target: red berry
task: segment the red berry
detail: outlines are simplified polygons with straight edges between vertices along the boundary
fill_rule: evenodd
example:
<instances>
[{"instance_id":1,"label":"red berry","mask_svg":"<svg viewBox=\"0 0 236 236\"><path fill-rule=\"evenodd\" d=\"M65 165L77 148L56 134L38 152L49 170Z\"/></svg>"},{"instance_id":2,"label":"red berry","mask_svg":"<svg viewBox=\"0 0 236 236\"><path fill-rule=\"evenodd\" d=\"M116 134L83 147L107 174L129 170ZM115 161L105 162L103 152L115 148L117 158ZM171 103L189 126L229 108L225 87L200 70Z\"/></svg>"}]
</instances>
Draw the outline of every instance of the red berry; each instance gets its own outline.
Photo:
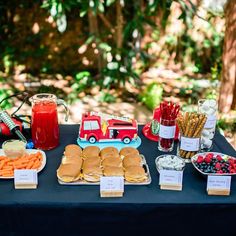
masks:
<instances>
[{"instance_id":1,"label":"red berry","mask_svg":"<svg viewBox=\"0 0 236 236\"><path fill-rule=\"evenodd\" d=\"M209 157L205 157L204 161L207 163L210 163L211 162L211 158Z\"/></svg>"},{"instance_id":2,"label":"red berry","mask_svg":"<svg viewBox=\"0 0 236 236\"><path fill-rule=\"evenodd\" d=\"M224 159L219 155L217 155L216 158L218 161L222 161Z\"/></svg>"},{"instance_id":3,"label":"red berry","mask_svg":"<svg viewBox=\"0 0 236 236\"><path fill-rule=\"evenodd\" d=\"M215 173L222 174L224 172L221 170L219 170Z\"/></svg>"},{"instance_id":4,"label":"red berry","mask_svg":"<svg viewBox=\"0 0 236 236\"><path fill-rule=\"evenodd\" d=\"M205 158L209 158L212 159L214 155L213 153L208 153L205 157Z\"/></svg>"},{"instance_id":5,"label":"red berry","mask_svg":"<svg viewBox=\"0 0 236 236\"><path fill-rule=\"evenodd\" d=\"M202 163L204 159L203 156L198 156L196 163L197 162L198 163Z\"/></svg>"},{"instance_id":6,"label":"red berry","mask_svg":"<svg viewBox=\"0 0 236 236\"><path fill-rule=\"evenodd\" d=\"M219 170L221 169L221 167L220 163L216 163L215 168Z\"/></svg>"},{"instance_id":7,"label":"red berry","mask_svg":"<svg viewBox=\"0 0 236 236\"><path fill-rule=\"evenodd\" d=\"M230 173L235 173L236 171L235 169L230 169Z\"/></svg>"}]
</instances>

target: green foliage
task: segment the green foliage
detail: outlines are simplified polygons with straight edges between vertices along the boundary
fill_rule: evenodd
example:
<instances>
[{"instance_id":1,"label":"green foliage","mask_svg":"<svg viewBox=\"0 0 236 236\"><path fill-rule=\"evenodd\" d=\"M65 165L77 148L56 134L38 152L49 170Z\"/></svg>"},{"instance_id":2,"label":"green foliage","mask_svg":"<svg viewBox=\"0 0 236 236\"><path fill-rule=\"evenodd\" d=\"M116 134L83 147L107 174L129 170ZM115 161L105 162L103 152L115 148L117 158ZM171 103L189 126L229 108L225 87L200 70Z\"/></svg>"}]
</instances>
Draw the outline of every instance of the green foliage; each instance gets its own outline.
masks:
<instances>
[{"instance_id":1,"label":"green foliage","mask_svg":"<svg viewBox=\"0 0 236 236\"><path fill-rule=\"evenodd\" d=\"M107 92L103 91L102 90L101 95L99 98L99 101L102 102L112 103L116 101L116 97L115 97L111 94Z\"/></svg>"},{"instance_id":2,"label":"green foliage","mask_svg":"<svg viewBox=\"0 0 236 236\"><path fill-rule=\"evenodd\" d=\"M95 82L92 77L90 72L88 71L84 71L77 73L75 76L75 80L74 80L72 85L71 88L72 88L74 92L79 93L85 90L86 90L86 88L92 87L92 84L93 86Z\"/></svg>"},{"instance_id":3,"label":"green foliage","mask_svg":"<svg viewBox=\"0 0 236 236\"><path fill-rule=\"evenodd\" d=\"M8 89L1 88L0 91L0 101L1 101L8 96L11 95L11 91ZM12 107L13 103L11 99L9 99L4 101L0 104L0 108L3 109L8 109Z\"/></svg>"},{"instance_id":4,"label":"green foliage","mask_svg":"<svg viewBox=\"0 0 236 236\"><path fill-rule=\"evenodd\" d=\"M152 110L157 107L160 103L162 99L163 90L162 86L156 83L152 83L148 85L144 91L140 96L141 101L146 105L148 109Z\"/></svg>"},{"instance_id":5,"label":"green foliage","mask_svg":"<svg viewBox=\"0 0 236 236\"><path fill-rule=\"evenodd\" d=\"M233 133L235 133L236 131L236 121L235 117L233 120L228 120L223 118L222 120L222 118L218 120L217 123L217 128L222 131L224 130L229 131Z\"/></svg>"},{"instance_id":6,"label":"green foliage","mask_svg":"<svg viewBox=\"0 0 236 236\"><path fill-rule=\"evenodd\" d=\"M80 18L82 27L81 34L73 35L80 40L88 47L85 57L91 58L92 51L96 49L98 53L92 55L97 58L92 60L90 72L78 59L78 66L73 67L75 71L67 70L59 73L74 75L74 80L69 83L74 91L68 95L72 99L76 99L80 92L87 91L95 85L105 89L125 87L127 83L137 87L141 84L140 78L140 74L149 68L152 62L160 58L164 61L168 61L170 55L176 55L176 63L182 62L183 66L190 67L194 73L212 73L212 80L219 80L222 65L221 61L223 33L218 33L212 23L211 17L206 19L209 21L202 43L199 45L192 36L190 30L193 26L193 18L197 13L197 7L189 0L155 0L151 1L131 0L43 0L41 7L47 10L56 23L58 31L62 33L66 31L68 25L74 20ZM12 47L8 40L0 40L0 53L5 71L8 74L17 63L22 64L30 58L30 61L37 61L41 68L35 69L35 73L55 73L52 68L55 55L49 55L51 45L42 42L53 32L52 37L59 37L53 31L44 33L43 24L40 24L40 32L36 34L30 33L24 38L26 47ZM177 2L182 10L179 18L183 21L185 27L181 35L170 34L165 36L165 54L150 56L148 50L152 47L152 43L157 45L164 31L163 30L167 24L171 6L173 2ZM196 84L192 83L191 85L180 89L180 96L188 99L188 103L195 102L198 98L202 88ZM152 85L146 93L142 101L148 104L149 108L153 109L155 102L162 94L162 90L158 90L158 94L152 94L156 85ZM8 31L6 31L6 24L9 20L6 13L0 11L0 17L1 21L5 22L0 28L0 33L10 31L9 36L5 39L12 39L14 35L14 28L17 24L12 21L12 25L8 25ZM121 9L123 22L121 26L122 30L122 42L120 47L118 47L117 38L118 19L117 14L117 3L121 3ZM8 13L7 9L13 12L17 7L30 9L38 3L24 1L20 0L19 5L15 4L10 9L10 3L6 2L7 6L0 5ZM91 12L94 17L98 26L94 32L90 30L92 24L91 19ZM114 100L109 94L103 93L100 100L109 101ZM152 31L151 36L154 41L150 42L146 33L146 29L151 27ZM211 97L215 96L214 90L207 91L207 96ZM48 88L42 87L40 91L48 91ZM104 18L110 23L110 27L105 23ZM27 70L31 70L31 66L26 64ZM157 26L155 21L162 24ZM73 46L77 52L77 46L73 45ZM147 38L148 43L143 45ZM52 59L48 59L48 56L52 56ZM85 70L80 72L76 74L79 70ZM144 36L147 36L143 42ZM83 69L78 67L82 65ZM7 42L5 46L3 42Z\"/></svg>"}]
</instances>

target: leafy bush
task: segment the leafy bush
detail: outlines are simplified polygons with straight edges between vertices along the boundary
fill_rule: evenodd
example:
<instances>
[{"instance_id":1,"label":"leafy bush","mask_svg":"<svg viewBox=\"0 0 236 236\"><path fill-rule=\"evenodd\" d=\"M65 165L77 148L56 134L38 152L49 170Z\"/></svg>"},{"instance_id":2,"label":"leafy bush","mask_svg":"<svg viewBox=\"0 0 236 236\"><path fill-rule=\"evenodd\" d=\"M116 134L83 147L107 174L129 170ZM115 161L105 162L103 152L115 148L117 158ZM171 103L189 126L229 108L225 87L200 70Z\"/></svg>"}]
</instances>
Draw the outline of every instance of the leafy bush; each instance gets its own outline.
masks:
<instances>
[{"instance_id":1,"label":"leafy bush","mask_svg":"<svg viewBox=\"0 0 236 236\"><path fill-rule=\"evenodd\" d=\"M148 85L144 91L140 96L141 101L146 105L148 109L152 110L157 107L160 103L162 99L163 90L162 86L156 83L152 83Z\"/></svg>"}]
</instances>

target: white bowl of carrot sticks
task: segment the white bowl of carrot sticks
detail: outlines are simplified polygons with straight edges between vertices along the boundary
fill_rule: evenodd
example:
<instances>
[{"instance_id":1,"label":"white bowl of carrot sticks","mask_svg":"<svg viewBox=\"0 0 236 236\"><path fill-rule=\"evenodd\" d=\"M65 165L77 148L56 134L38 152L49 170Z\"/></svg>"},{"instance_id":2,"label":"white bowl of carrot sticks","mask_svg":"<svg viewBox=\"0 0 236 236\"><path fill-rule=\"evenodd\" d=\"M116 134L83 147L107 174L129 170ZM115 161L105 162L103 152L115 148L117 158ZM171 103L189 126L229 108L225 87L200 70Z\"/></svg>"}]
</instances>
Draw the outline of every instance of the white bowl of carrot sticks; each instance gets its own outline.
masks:
<instances>
[{"instance_id":1,"label":"white bowl of carrot sticks","mask_svg":"<svg viewBox=\"0 0 236 236\"><path fill-rule=\"evenodd\" d=\"M4 149L0 149L0 179L13 179L14 177L14 170L19 169L34 169L38 172L39 172L45 167L46 163L46 156L45 152L41 150L31 149L26 149L25 153L23 156L14 158L10 158L6 156L3 150Z\"/></svg>"}]
</instances>

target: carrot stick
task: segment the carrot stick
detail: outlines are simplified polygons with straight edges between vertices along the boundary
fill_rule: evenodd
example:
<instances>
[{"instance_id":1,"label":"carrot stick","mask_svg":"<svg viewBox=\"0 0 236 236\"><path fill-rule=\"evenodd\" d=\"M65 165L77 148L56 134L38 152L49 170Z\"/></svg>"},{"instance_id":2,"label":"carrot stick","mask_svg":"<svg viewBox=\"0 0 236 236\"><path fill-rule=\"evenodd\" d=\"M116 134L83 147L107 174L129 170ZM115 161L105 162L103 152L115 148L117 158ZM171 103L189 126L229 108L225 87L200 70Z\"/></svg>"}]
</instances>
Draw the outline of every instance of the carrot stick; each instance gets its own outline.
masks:
<instances>
[{"instance_id":1,"label":"carrot stick","mask_svg":"<svg viewBox=\"0 0 236 236\"><path fill-rule=\"evenodd\" d=\"M2 169L5 164L5 161L1 161L0 164L0 171Z\"/></svg>"},{"instance_id":2,"label":"carrot stick","mask_svg":"<svg viewBox=\"0 0 236 236\"><path fill-rule=\"evenodd\" d=\"M34 163L33 161L30 161L26 167L26 169L31 169L33 167Z\"/></svg>"}]
</instances>

